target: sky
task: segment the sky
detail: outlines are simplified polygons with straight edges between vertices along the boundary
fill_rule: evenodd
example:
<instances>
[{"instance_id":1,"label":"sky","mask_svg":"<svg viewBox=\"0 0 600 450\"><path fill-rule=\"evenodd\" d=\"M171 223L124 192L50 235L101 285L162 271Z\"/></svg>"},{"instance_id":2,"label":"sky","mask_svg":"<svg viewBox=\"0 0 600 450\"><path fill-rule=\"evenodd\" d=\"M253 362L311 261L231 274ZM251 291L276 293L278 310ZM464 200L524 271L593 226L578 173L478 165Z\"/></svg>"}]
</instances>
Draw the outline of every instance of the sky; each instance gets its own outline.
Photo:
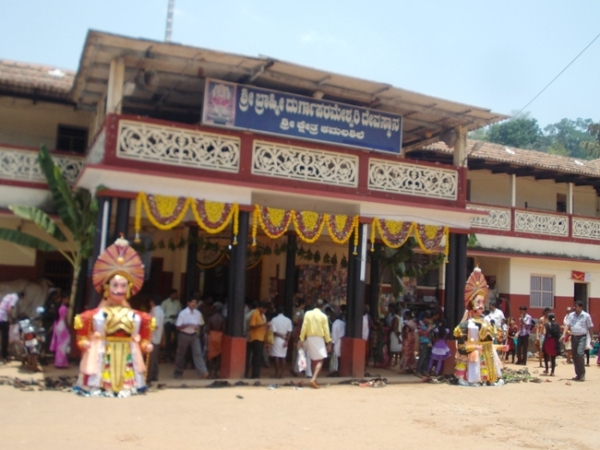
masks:
<instances>
[{"instance_id":1,"label":"sky","mask_svg":"<svg viewBox=\"0 0 600 450\"><path fill-rule=\"evenodd\" d=\"M600 1L516 0L368 0L305 0L298 2L275 0L176 0L172 42L249 56L265 56L323 70L393 85L397 87L506 114L518 112L576 57L600 32ZM159 41L164 40L168 0L0 0L0 59L52 65L62 69L77 70L87 31L91 29ZM543 127L566 118L600 120L600 37L538 98L525 110Z\"/></svg>"}]
</instances>

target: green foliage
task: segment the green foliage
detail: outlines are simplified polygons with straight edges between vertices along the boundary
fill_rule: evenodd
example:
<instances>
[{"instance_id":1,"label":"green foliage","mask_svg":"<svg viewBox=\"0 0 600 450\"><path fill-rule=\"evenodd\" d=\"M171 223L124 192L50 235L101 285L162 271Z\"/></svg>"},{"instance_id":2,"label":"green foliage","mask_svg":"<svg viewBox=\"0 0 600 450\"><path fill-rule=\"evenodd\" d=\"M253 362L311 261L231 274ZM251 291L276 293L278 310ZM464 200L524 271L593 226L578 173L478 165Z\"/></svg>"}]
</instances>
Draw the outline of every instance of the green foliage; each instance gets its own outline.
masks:
<instances>
[{"instance_id":1,"label":"green foliage","mask_svg":"<svg viewBox=\"0 0 600 450\"><path fill-rule=\"evenodd\" d=\"M16 205L8 208L16 215L24 219L32 221L36 225L58 241L66 243L67 239L54 220L49 217L46 213L37 208L28 206Z\"/></svg>"},{"instance_id":2,"label":"green foliage","mask_svg":"<svg viewBox=\"0 0 600 450\"><path fill-rule=\"evenodd\" d=\"M583 159L600 158L600 123L594 124L592 120L579 118L575 120L565 118L554 124L550 124L541 130L536 120L526 115L476 130L469 133L469 138L518 148L542 151L551 154Z\"/></svg>"},{"instance_id":3,"label":"green foliage","mask_svg":"<svg viewBox=\"0 0 600 450\"><path fill-rule=\"evenodd\" d=\"M490 126L487 133L487 140L500 144L525 149L535 149L539 147L539 142L542 137L542 133L540 128L536 119L525 116L512 119L496 124Z\"/></svg>"},{"instance_id":4,"label":"green foliage","mask_svg":"<svg viewBox=\"0 0 600 450\"><path fill-rule=\"evenodd\" d=\"M15 230L3 228L0 228L0 239L6 240L16 244L42 251L56 251L56 247L55 247L46 241L31 235Z\"/></svg>"}]
</instances>

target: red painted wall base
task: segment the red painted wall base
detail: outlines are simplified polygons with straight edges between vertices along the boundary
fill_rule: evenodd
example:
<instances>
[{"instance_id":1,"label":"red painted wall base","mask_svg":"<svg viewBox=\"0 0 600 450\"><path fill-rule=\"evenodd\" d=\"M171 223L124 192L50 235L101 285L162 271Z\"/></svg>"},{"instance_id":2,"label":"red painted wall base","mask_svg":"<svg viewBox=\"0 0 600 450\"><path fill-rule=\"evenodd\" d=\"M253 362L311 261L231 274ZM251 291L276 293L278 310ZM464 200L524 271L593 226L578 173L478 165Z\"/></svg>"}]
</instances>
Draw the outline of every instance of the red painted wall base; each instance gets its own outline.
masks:
<instances>
[{"instance_id":1,"label":"red painted wall base","mask_svg":"<svg viewBox=\"0 0 600 450\"><path fill-rule=\"evenodd\" d=\"M220 378L235 379L240 379L244 378L245 374L246 343L247 341L245 337L237 337L223 336L220 373Z\"/></svg>"},{"instance_id":2,"label":"red painted wall base","mask_svg":"<svg viewBox=\"0 0 600 450\"><path fill-rule=\"evenodd\" d=\"M344 337L342 340L342 345L340 363L340 376L347 377L363 377L365 372L365 360L366 340L355 338L348 338Z\"/></svg>"}]
</instances>

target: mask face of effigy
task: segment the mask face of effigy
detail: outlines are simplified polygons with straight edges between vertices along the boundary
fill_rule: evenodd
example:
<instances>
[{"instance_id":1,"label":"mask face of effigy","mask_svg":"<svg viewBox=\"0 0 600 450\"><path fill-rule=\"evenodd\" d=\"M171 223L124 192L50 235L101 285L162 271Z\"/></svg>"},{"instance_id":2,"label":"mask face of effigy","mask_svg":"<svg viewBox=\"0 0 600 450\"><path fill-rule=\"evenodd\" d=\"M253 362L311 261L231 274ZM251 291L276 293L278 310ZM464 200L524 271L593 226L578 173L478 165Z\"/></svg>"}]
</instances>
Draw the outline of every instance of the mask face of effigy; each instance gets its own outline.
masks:
<instances>
[{"instance_id":1,"label":"mask face of effigy","mask_svg":"<svg viewBox=\"0 0 600 450\"><path fill-rule=\"evenodd\" d=\"M109 282L108 296L108 300L110 304L114 305L123 304L127 298L128 284L128 279L120 275L115 275Z\"/></svg>"}]
</instances>

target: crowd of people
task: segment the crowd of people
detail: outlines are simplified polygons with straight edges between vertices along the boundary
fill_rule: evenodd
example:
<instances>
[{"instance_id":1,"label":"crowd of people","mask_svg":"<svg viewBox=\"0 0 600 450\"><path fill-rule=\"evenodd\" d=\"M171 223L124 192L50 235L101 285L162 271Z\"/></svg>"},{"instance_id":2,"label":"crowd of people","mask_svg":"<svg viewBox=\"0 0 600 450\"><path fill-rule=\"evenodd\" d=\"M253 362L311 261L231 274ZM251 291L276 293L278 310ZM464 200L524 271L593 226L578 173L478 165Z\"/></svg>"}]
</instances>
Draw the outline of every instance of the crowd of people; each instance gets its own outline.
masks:
<instances>
[{"instance_id":1,"label":"crowd of people","mask_svg":"<svg viewBox=\"0 0 600 450\"><path fill-rule=\"evenodd\" d=\"M584 381L590 355L598 353L598 342L594 337L592 320L581 301L574 302L574 308L568 308L562 321L558 321L551 308L545 308L540 318L534 319L525 306L520 306L518 317L506 317L499 304L491 300L486 306L487 290L483 276L474 272L477 286L465 294L465 317L451 333L438 309L423 309L412 311L404 301L388 303L386 314L376 321L366 306L362 320L362 338L365 342L365 365L426 377L450 372L444 364L454 354L448 341L456 339L457 345L455 375L466 384L498 382L505 363L525 365L530 354L530 341L533 336L539 366L543 375L552 376L556 374L556 358L563 353L575 369L574 381ZM267 302L247 302L243 327L247 342L245 376L258 380L264 367L274 367L274 378L282 378L286 375L287 360L291 362L290 375L307 377L312 387L319 388L318 377L324 367L332 377L338 375L343 357L342 341L346 334L346 305L331 305L320 298L310 302L298 297L291 319L284 315L283 306ZM159 361L174 363L173 378L181 378L187 366L194 367L199 378L218 378L227 313L226 303L196 291L183 308L177 290L172 290L166 299L151 298L148 317L153 321L145 350L148 350L146 382L159 381ZM68 355L71 338L68 325L69 294L56 291L49 307L52 313L47 349L54 354L54 366L61 368L69 367ZM11 294L0 299L0 337L2 362L8 358L9 327L11 315L19 296ZM76 341L85 354L89 347L79 345L92 337ZM110 303L111 297L104 286L104 301Z\"/></svg>"}]
</instances>

